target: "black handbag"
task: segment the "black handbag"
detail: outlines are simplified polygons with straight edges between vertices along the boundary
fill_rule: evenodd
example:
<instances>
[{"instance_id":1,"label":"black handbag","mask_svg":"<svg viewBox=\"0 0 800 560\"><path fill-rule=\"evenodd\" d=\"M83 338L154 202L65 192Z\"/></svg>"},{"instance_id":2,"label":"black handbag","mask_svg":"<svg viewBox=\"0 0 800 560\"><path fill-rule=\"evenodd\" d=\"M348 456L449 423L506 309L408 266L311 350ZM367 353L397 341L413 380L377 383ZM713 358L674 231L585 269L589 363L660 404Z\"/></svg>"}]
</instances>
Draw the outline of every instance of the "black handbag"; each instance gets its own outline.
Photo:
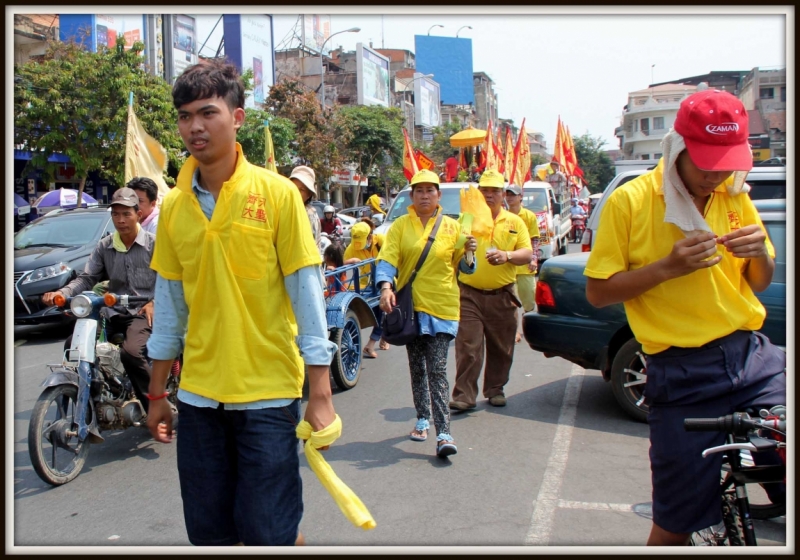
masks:
<instances>
[{"instance_id":1,"label":"black handbag","mask_svg":"<svg viewBox=\"0 0 800 560\"><path fill-rule=\"evenodd\" d=\"M418 261L406 285L396 293L396 303L390 312L385 313L382 321L383 339L392 345L401 346L408 344L418 335L418 327L417 316L413 308L412 289L412 284L418 271L424 262L429 252L438 230L442 219L442 212L437 218Z\"/></svg>"}]
</instances>

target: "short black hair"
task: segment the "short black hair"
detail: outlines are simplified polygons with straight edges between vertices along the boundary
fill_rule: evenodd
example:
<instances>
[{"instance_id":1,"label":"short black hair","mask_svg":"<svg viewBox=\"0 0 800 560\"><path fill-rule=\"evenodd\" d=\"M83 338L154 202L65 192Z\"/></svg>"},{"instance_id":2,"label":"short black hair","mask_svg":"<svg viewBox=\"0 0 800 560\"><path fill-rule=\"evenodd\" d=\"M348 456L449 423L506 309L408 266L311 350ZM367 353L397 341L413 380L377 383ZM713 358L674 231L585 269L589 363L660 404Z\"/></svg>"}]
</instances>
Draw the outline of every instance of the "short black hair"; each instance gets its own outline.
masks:
<instances>
[{"instance_id":1,"label":"short black hair","mask_svg":"<svg viewBox=\"0 0 800 560\"><path fill-rule=\"evenodd\" d=\"M144 191L148 199L151 203L157 201L158 192L158 188L155 182L151 179L147 177L135 177L126 184L127 188Z\"/></svg>"},{"instance_id":2,"label":"short black hair","mask_svg":"<svg viewBox=\"0 0 800 560\"><path fill-rule=\"evenodd\" d=\"M344 263L343 250L340 246L335 244L331 244L324 250L323 257L325 261L331 260L333 264L336 268L342 267Z\"/></svg>"},{"instance_id":3,"label":"short black hair","mask_svg":"<svg viewBox=\"0 0 800 560\"><path fill-rule=\"evenodd\" d=\"M189 67L178 77L172 89L173 103L176 109L199 99L205 99L217 96L224 99L231 111L237 108L244 108L245 93L242 79L236 66L222 60L208 59Z\"/></svg>"}]
</instances>

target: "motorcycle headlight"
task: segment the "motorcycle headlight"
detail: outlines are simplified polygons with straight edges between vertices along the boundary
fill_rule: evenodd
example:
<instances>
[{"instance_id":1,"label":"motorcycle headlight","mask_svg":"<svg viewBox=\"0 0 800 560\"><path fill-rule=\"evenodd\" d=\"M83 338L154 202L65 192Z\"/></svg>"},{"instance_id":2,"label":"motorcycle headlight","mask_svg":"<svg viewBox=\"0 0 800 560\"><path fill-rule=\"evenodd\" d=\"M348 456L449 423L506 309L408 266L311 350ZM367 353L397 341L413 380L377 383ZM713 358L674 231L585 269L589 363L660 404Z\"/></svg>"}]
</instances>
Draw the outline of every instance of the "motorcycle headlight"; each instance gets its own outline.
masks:
<instances>
[{"instance_id":1,"label":"motorcycle headlight","mask_svg":"<svg viewBox=\"0 0 800 560\"><path fill-rule=\"evenodd\" d=\"M38 268L31 272L22 282L23 285L48 279L69 273L73 270L67 263L61 262L50 266Z\"/></svg>"},{"instance_id":2,"label":"motorcycle headlight","mask_svg":"<svg viewBox=\"0 0 800 560\"><path fill-rule=\"evenodd\" d=\"M92 302L86 295L78 295L71 300L70 305L70 310L75 316L80 318L88 316L92 310Z\"/></svg>"}]
</instances>

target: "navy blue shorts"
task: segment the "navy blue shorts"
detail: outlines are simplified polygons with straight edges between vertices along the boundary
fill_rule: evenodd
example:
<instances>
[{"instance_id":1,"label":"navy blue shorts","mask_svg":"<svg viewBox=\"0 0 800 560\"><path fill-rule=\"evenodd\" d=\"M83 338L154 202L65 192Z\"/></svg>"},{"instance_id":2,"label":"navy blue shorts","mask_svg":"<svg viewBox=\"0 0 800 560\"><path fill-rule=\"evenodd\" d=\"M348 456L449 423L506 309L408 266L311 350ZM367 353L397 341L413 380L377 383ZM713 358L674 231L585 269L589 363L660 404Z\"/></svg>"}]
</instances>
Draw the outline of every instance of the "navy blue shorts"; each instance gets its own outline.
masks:
<instances>
[{"instance_id":1,"label":"navy blue shorts","mask_svg":"<svg viewBox=\"0 0 800 560\"><path fill-rule=\"evenodd\" d=\"M765 408L786 403L785 353L771 344L767 338L758 332L737 331L698 348L672 348L646 357L647 375L645 395L649 403L650 453L653 493L653 522L661 528L674 533L690 533L719 523L721 519L720 475L722 460L720 453L704 459L701 455L704 449L725 444L725 434L712 432L685 432L683 425L684 418L714 418L749 408Z\"/></svg>"},{"instance_id":2,"label":"navy blue shorts","mask_svg":"<svg viewBox=\"0 0 800 560\"><path fill-rule=\"evenodd\" d=\"M194 545L228 546L242 543L247 546L294 546L298 533L298 527L303 514L302 485L299 467L299 441L294 430L300 419L300 400L296 399L290 406L237 411L193 406L179 401L180 432L177 438L177 460L185 522L189 540Z\"/></svg>"}]
</instances>

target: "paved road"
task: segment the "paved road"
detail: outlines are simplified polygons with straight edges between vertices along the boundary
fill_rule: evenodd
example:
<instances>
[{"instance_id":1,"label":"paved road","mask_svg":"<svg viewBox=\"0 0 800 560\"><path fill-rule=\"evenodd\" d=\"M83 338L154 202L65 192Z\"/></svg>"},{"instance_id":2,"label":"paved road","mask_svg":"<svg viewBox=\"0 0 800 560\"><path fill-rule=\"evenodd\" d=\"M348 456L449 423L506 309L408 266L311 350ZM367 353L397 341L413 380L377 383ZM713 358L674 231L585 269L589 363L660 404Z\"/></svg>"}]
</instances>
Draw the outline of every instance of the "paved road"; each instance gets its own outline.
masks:
<instances>
[{"instance_id":1,"label":"paved road","mask_svg":"<svg viewBox=\"0 0 800 560\"><path fill-rule=\"evenodd\" d=\"M302 459L306 510L301 526L308 545L498 545L642 545L649 534L650 484L647 425L630 421L614 401L610 388L596 371L586 371L561 359L546 359L523 344L517 345L505 409L491 407L483 400L474 411L453 415L452 431L460 452L449 460L436 459L434 437L424 444L408 440L415 418L404 349L392 348L365 362L357 387L334 395L335 406L344 423L344 434L325 455L335 472L359 495L378 523L372 532L351 527ZM63 334L17 331L14 355L14 544L23 545L187 545L175 461L175 446L154 443L144 428L111 433L101 445L93 446L81 476L65 486L52 488L40 481L31 468L27 450L27 423L45 373L45 364L59 361ZM785 520L757 524L761 544L785 544ZM448 367L450 382L454 377L454 357L451 345Z\"/></svg>"}]
</instances>

